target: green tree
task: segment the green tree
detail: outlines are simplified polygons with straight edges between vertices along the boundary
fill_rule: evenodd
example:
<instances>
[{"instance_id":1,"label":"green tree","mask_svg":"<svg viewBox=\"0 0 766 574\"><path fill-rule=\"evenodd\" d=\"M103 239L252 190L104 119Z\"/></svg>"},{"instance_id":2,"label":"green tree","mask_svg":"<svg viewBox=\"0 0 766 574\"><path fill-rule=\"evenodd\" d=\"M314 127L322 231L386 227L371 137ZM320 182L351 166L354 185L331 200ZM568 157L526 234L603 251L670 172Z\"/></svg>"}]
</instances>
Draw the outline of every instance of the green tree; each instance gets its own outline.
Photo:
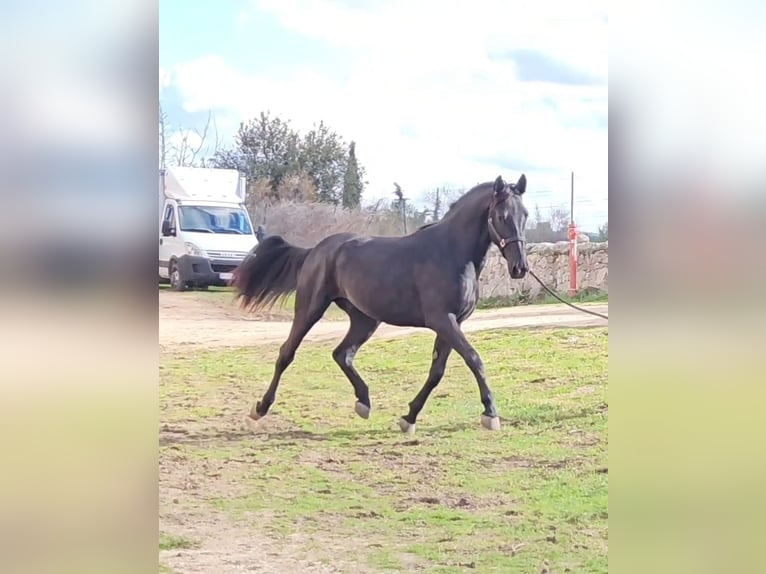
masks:
<instances>
[{"instance_id":1,"label":"green tree","mask_svg":"<svg viewBox=\"0 0 766 574\"><path fill-rule=\"evenodd\" d=\"M356 208L360 205L363 188L362 173L355 154L355 143L353 140L349 146L348 157L344 177L342 197L342 205L346 208Z\"/></svg>"},{"instance_id":2,"label":"green tree","mask_svg":"<svg viewBox=\"0 0 766 574\"><path fill-rule=\"evenodd\" d=\"M599 231L598 236L598 240L601 241L608 241L608 221L603 224L603 225L599 226L598 231Z\"/></svg>"},{"instance_id":3,"label":"green tree","mask_svg":"<svg viewBox=\"0 0 766 574\"><path fill-rule=\"evenodd\" d=\"M241 123L235 138L235 148L221 150L216 153L212 162L215 167L237 169L245 174L250 182L267 182L269 189L268 195L278 200L280 185L287 176L299 171L299 136L287 122L278 117L271 117L269 113L263 111L258 118Z\"/></svg>"},{"instance_id":4,"label":"green tree","mask_svg":"<svg viewBox=\"0 0 766 574\"><path fill-rule=\"evenodd\" d=\"M319 201L336 205L342 203L344 176L347 162L344 141L338 134L327 127L323 121L317 126L306 134L300 143L300 166L312 178L317 189Z\"/></svg>"},{"instance_id":5,"label":"green tree","mask_svg":"<svg viewBox=\"0 0 766 574\"><path fill-rule=\"evenodd\" d=\"M269 190L266 195L276 200L306 198L307 194L302 191L298 194L295 182L299 179L308 178L315 189L316 200L337 205L349 201L358 205L361 195L364 170L359 164L352 146L352 153L347 152L348 147L342 137L321 122L302 137L288 122L263 111L258 118L240 124L233 148L221 150L215 154L213 166L238 169L247 175L249 181L267 185ZM355 190L348 199L344 199L344 190L349 170L357 173L358 185L350 180L350 189ZM305 185L301 184L299 189L304 189Z\"/></svg>"},{"instance_id":6,"label":"green tree","mask_svg":"<svg viewBox=\"0 0 766 574\"><path fill-rule=\"evenodd\" d=\"M241 124L236 139L236 143L243 160L247 177L256 180L267 179L272 189L276 192L285 176L299 170L299 141L298 134L289 126L289 121L285 121L278 117L271 117L269 113L262 112L257 119Z\"/></svg>"}]
</instances>

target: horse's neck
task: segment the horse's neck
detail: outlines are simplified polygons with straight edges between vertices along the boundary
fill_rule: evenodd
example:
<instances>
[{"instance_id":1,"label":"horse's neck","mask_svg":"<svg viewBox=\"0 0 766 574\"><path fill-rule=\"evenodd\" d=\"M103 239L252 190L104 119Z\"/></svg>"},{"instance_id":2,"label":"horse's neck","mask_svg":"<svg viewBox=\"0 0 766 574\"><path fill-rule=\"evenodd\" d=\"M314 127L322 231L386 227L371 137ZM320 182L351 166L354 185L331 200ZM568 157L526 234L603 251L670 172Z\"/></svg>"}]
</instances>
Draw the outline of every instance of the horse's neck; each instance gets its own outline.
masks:
<instances>
[{"instance_id":1,"label":"horse's neck","mask_svg":"<svg viewBox=\"0 0 766 574\"><path fill-rule=\"evenodd\" d=\"M486 256L491 245L485 211L480 211L476 213L456 214L456 216L450 223L453 248L461 266L473 262L478 277L483 267Z\"/></svg>"},{"instance_id":2,"label":"horse's neck","mask_svg":"<svg viewBox=\"0 0 766 574\"><path fill-rule=\"evenodd\" d=\"M474 251L474 253L471 259L474 265L476 272L477 280L480 275L483 269L487 254L491 244L489 240L489 234L486 230L486 242L482 242Z\"/></svg>"}]
</instances>

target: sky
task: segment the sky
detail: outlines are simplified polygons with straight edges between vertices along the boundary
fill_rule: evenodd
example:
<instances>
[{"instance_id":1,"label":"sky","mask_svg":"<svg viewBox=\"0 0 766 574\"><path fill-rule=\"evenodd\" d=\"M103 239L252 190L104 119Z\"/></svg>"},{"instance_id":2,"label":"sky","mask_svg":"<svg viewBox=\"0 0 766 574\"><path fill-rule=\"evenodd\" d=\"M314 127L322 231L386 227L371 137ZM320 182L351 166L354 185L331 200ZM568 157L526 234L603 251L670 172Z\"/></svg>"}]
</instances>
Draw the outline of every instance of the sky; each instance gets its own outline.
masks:
<instances>
[{"instance_id":1,"label":"sky","mask_svg":"<svg viewBox=\"0 0 766 574\"><path fill-rule=\"evenodd\" d=\"M355 140L357 157L368 173L363 203L392 196L395 181L416 204L428 190L444 186L464 188L501 176L514 183L524 172L528 182L525 202L531 212L537 204L544 215L553 207L570 208L570 174L574 171L575 221L582 230L593 231L608 219L608 18L605 0L559 1L478 0L468 1L408 0L231 0L219 3L160 0L160 100L172 129L201 129L212 112L223 145L231 145L239 124L267 111L291 122L301 132L322 120L347 141Z\"/></svg>"}]
</instances>

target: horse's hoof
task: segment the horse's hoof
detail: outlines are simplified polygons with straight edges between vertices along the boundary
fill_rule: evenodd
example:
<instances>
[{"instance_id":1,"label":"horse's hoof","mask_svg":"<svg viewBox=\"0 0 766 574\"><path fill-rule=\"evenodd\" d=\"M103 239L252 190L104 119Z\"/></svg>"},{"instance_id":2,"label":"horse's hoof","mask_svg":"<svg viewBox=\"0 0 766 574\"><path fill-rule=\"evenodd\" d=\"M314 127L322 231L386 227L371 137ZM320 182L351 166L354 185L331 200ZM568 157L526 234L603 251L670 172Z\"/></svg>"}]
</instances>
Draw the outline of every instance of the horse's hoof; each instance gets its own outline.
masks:
<instances>
[{"instance_id":1,"label":"horse's hoof","mask_svg":"<svg viewBox=\"0 0 766 574\"><path fill-rule=\"evenodd\" d=\"M408 435L414 434L416 427L416 423L410 423L403 418L400 418L399 423L400 428L402 432Z\"/></svg>"},{"instance_id":2,"label":"horse's hoof","mask_svg":"<svg viewBox=\"0 0 766 574\"><path fill-rule=\"evenodd\" d=\"M500 430L500 421L499 417L495 416L496 417L490 417L486 415L482 414L481 418L481 422L482 426L489 430L496 431Z\"/></svg>"},{"instance_id":3,"label":"horse's hoof","mask_svg":"<svg viewBox=\"0 0 766 574\"><path fill-rule=\"evenodd\" d=\"M370 414L370 407L367 406L358 401L357 401L355 405L355 411L357 415L364 419L368 419Z\"/></svg>"},{"instance_id":4,"label":"horse's hoof","mask_svg":"<svg viewBox=\"0 0 766 574\"><path fill-rule=\"evenodd\" d=\"M255 417L251 414L246 417L246 421L245 421L247 426L250 431L254 431L258 430L259 426L259 416Z\"/></svg>"},{"instance_id":5,"label":"horse's hoof","mask_svg":"<svg viewBox=\"0 0 766 574\"><path fill-rule=\"evenodd\" d=\"M249 418L250 418L257 421L258 420L263 416L265 416L258 412L260 407L260 401L252 406L249 416Z\"/></svg>"}]
</instances>

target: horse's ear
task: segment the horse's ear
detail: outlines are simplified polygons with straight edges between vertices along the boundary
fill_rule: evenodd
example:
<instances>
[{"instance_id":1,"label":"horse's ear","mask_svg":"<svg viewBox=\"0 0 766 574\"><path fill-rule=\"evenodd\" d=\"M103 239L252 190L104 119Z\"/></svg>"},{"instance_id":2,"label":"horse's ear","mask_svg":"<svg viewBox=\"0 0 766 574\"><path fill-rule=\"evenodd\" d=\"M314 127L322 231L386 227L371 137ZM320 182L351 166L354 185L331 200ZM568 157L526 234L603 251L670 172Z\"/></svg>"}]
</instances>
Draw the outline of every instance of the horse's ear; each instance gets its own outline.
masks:
<instances>
[{"instance_id":1,"label":"horse's ear","mask_svg":"<svg viewBox=\"0 0 766 574\"><path fill-rule=\"evenodd\" d=\"M495 181L494 184L494 193L497 195L501 194L505 189L506 185L504 181L501 176L498 176Z\"/></svg>"},{"instance_id":2,"label":"horse's ear","mask_svg":"<svg viewBox=\"0 0 766 574\"><path fill-rule=\"evenodd\" d=\"M526 179L525 174L522 174L517 183L515 187L515 189L520 195L524 193L526 189Z\"/></svg>"}]
</instances>

